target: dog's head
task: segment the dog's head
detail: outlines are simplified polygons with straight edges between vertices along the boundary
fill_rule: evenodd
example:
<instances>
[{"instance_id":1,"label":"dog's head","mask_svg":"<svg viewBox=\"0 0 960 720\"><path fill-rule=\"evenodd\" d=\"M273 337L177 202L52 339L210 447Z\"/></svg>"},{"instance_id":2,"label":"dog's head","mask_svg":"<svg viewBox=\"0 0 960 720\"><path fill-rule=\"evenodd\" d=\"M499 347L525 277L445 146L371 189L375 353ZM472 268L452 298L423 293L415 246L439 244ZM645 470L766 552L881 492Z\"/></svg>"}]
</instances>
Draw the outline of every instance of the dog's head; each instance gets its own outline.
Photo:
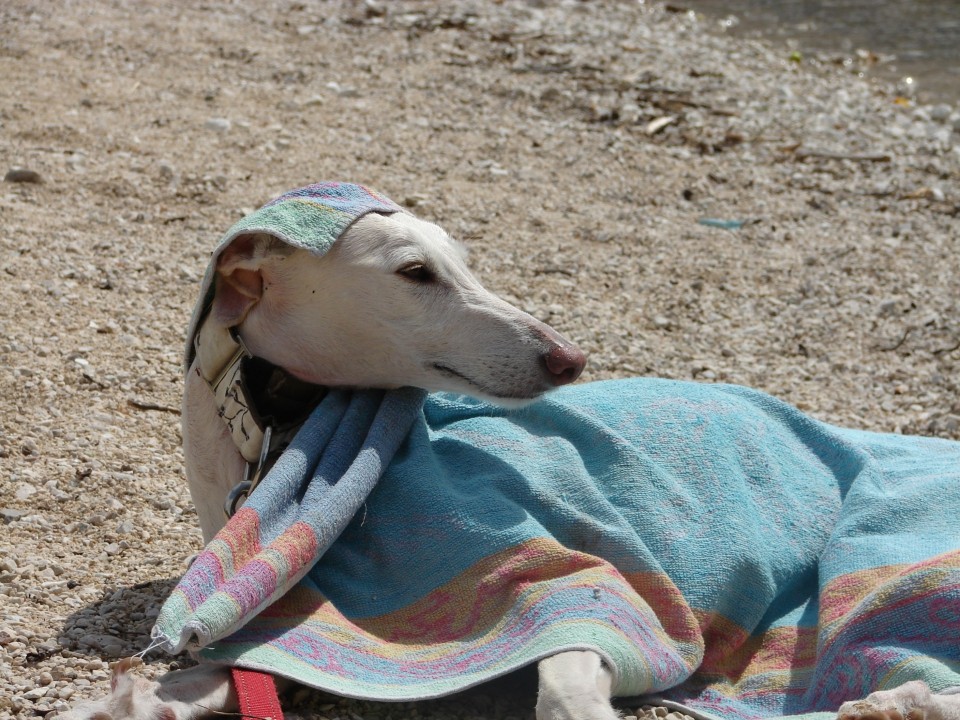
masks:
<instances>
[{"instance_id":1,"label":"dog's head","mask_svg":"<svg viewBox=\"0 0 960 720\"><path fill-rule=\"evenodd\" d=\"M548 326L502 300L484 288L467 268L464 249L439 227L402 212L385 215L370 212L353 223L323 256L293 247L266 233L240 234L217 257L212 317L227 327L236 327L250 351L308 382L332 386L393 388L403 386L460 392L503 404L520 403L578 378L586 359L577 347Z\"/></svg>"}]
</instances>

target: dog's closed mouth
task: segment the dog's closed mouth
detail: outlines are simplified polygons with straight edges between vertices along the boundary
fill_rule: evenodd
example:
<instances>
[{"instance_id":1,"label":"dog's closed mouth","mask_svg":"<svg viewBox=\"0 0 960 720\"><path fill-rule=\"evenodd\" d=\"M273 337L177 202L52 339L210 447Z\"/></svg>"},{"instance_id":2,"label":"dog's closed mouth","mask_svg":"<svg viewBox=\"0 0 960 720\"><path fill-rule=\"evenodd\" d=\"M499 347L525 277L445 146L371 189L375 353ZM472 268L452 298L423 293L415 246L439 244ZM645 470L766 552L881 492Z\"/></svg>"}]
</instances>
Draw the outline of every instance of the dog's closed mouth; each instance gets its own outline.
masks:
<instances>
[{"instance_id":1,"label":"dog's closed mouth","mask_svg":"<svg viewBox=\"0 0 960 720\"><path fill-rule=\"evenodd\" d=\"M511 400L516 401L524 401L531 400L539 396L542 393L532 390L527 394L497 392L454 369L441 363L434 362L430 365L434 369L449 377L454 377L467 383L477 391L490 398L505 401Z\"/></svg>"}]
</instances>

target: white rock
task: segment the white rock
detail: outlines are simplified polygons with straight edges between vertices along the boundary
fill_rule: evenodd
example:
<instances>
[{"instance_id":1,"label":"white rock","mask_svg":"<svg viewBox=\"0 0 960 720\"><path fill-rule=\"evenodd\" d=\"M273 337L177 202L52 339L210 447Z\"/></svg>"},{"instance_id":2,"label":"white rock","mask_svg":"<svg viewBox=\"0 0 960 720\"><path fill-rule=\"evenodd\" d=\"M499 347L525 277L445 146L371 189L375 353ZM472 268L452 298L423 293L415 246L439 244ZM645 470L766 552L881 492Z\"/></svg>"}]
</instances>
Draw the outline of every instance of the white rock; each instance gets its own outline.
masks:
<instances>
[{"instance_id":1,"label":"white rock","mask_svg":"<svg viewBox=\"0 0 960 720\"><path fill-rule=\"evenodd\" d=\"M25 500L31 497L37 492L37 488L27 483L20 483L15 491L14 496L16 500Z\"/></svg>"},{"instance_id":2,"label":"white rock","mask_svg":"<svg viewBox=\"0 0 960 720\"><path fill-rule=\"evenodd\" d=\"M231 120L224 118L212 118L205 121L204 127L207 129L222 133L228 131L231 127Z\"/></svg>"},{"instance_id":3,"label":"white rock","mask_svg":"<svg viewBox=\"0 0 960 720\"><path fill-rule=\"evenodd\" d=\"M929 116L931 120L938 122L945 122L951 116L952 108L946 104L939 104L929 108Z\"/></svg>"}]
</instances>

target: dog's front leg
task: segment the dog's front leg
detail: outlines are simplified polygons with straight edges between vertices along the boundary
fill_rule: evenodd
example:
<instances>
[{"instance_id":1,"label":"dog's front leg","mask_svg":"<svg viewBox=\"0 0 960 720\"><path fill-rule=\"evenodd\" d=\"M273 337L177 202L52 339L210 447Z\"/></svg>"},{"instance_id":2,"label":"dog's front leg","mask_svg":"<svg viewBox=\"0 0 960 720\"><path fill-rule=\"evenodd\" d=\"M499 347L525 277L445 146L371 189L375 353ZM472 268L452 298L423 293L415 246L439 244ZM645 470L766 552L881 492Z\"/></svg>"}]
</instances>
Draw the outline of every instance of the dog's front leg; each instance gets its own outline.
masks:
<instances>
[{"instance_id":1,"label":"dog's front leg","mask_svg":"<svg viewBox=\"0 0 960 720\"><path fill-rule=\"evenodd\" d=\"M843 703L838 712L838 719L843 720L918 720L960 720L960 691L949 694L933 694L926 683L921 681L911 681L891 690L877 691L862 700Z\"/></svg>"},{"instance_id":2,"label":"dog's front leg","mask_svg":"<svg viewBox=\"0 0 960 720\"><path fill-rule=\"evenodd\" d=\"M240 708L235 688L228 668L220 666L200 665L181 671L174 671L161 677L155 690L155 696L167 713L162 720L194 720L225 712L235 712Z\"/></svg>"},{"instance_id":3,"label":"dog's front leg","mask_svg":"<svg viewBox=\"0 0 960 720\"><path fill-rule=\"evenodd\" d=\"M202 665L168 673L155 682L139 676L133 670L142 663L133 657L119 661L114 667L110 695L100 700L84 703L58 717L62 720L198 720L220 713L235 713L238 709L238 701L228 668L220 666Z\"/></svg>"},{"instance_id":4,"label":"dog's front leg","mask_svg":"<svg viewBox=\"0 0 960 720\"><path fill-rule=\"evenodd\" d=\"M613 720L620 716L610 703L612 681L611 673L604 665L599 655L590 651L567 651L541 660L538 666L539 688L536 710L537 720Z\"/></svg>"}]
</instances>

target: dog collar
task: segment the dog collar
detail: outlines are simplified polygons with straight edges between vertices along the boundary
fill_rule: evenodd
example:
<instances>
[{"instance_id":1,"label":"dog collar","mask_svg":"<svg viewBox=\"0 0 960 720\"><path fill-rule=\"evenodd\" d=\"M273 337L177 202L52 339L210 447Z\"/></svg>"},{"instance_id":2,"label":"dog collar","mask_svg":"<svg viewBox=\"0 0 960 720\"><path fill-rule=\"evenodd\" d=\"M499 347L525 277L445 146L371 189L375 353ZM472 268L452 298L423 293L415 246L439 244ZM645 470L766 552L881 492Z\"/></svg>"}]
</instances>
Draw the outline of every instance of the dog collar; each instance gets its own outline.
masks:
<instances>
[{"instance_id":1,"label":"dog collar","mask_svg":"<svg viewBox=\"0 0 960 720\"><path fill-rule=\"evenodd\" d=\"M290 442L310 413L324 397L327 388L301 381L283 369L253 355L245 345L236 327L228 328L215 322L208 316L195 336L194 345L196 371L205 381L213 394L218 414L225 424L235 445L247 464L242 480L228 493L224 506L226 516L231 517L244 499L252 493L264 473Z\"/></svg>"},{"instance_id":2,"label":"dog collar","mask_svg":"<svg viewBox=\"0 0 960 720\"><path fill-rule=\"evenodd\" d=\"M253 357L242 342L236 328L227 328L212 322L208 316L196 334L194 342L197 372L203 377L213 393L218 414L225 423L238 450L249 464L258 460L263 446L264 423L249 395L242 370L243 360Z\"/></svg>"}]
</instances>

